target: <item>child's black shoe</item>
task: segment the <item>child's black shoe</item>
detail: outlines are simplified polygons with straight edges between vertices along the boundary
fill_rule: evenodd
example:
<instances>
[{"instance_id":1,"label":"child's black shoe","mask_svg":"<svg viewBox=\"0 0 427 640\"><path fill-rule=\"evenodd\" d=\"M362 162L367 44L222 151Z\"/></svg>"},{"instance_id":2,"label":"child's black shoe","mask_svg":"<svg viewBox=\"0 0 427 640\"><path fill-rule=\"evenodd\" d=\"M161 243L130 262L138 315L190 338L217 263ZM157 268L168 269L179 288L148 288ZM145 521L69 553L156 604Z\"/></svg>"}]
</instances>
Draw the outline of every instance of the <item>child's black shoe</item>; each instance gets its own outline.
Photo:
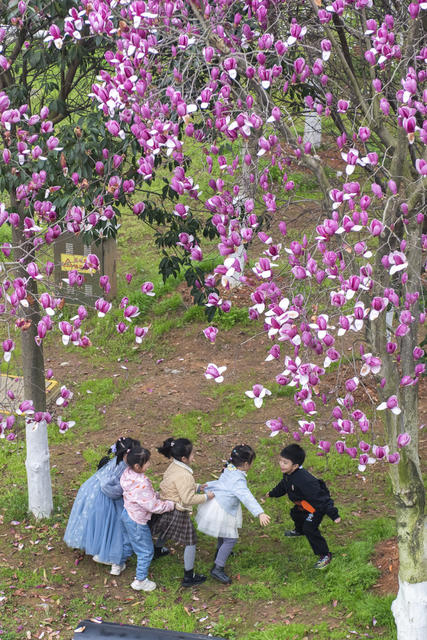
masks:
<instances>
[{"instance_id":1,"label":"child's black shoe","mask_svg":"<svg viewBox=\"0 0 427 640\"><path fill-rule=\"evenodd\" d=\"M224 568L225 567L220 567L216 565L210 570L210 575L224 584L231 584L232 581L230 577L225 573Z\"/></svg>"},{"instance_id":2,"label":"child's black shoe","mask_svg":"<svg viewBox=\"0 0 427 640\"><path fill-rule=\"evenodd\" d=\"M201 584L207 580L206 576L199 574L194 573L193 570L184 570L184 577L181 583L182 587L192 587Z\"/></svg>"},{"instance_id":3,"label":"child's black shoe","mask_svg":"<svg viewBox=\"0 0 427 640\"><path fill-rule=\"evenodd\" d=\"M296 530L285 530L284 534L286 538L287 537L298 537L303 535L303 533Z\"/></svg>"},{"instance_id":4,"label":"child's black shoe","mask_svg":"<svg viewBox=\"0 0 427 640\"><path fill-rule=\"evenodd\" d=\"M154 554L153 559L156 559L170 554L170 549L166 547L154 547Z\"/></svg>"}]
</instances>

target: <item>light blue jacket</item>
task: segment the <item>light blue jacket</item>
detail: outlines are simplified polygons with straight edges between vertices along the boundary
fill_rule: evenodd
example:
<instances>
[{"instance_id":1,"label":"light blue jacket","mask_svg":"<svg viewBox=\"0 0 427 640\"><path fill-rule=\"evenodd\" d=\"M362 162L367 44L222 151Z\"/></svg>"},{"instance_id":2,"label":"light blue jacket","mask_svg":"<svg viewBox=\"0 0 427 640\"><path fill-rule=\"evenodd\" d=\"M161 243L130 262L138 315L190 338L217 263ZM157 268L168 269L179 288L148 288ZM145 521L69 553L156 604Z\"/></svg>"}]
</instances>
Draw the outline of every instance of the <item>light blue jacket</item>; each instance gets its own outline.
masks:
<instances>
[{"instance_id":1,"label":"light blue jacket","mask_svg":"<svg viewBox=\"0 0 427 640\"><path fill-rule=\"evenodd\" d=\"M221 474L218 480L208 482L205 491L211 490L215 493L215 498L223 509L232 516L236 515L239 502L243 503L253 516L258 517L264 510L251 493L247 486L246 473L236 468L232 465L228 465Z\"/></svg>"}]
</instances>

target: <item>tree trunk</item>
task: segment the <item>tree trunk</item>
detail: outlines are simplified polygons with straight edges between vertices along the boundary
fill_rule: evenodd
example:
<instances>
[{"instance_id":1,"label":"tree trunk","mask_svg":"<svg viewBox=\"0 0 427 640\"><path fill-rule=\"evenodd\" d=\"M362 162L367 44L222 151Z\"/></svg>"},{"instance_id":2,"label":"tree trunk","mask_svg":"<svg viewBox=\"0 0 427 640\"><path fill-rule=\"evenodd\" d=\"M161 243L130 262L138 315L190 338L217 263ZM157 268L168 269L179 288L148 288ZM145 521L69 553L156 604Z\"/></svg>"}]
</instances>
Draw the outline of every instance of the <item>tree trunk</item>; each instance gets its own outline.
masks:
<instances>
[{"instance_id":1,"label":"tree trunk","mask_svg":"<svg viewBox=\"0 0 427 640\"><path fill-rule=\"evenodd\" d=\"M418 411L418 385L400 386L400 377L406 375L414 377L414 366L413 350L418 344L418 327L419 305L417 301L410 309L415 319L410 326L410 331L401 338L400 353L400 363L396 362L394 356L387 354L386 347L387 340L398 341L394 336L387 335L386 313L369 325L368 338L373 352L381 357L382 367L379 377L387 380L381 395L384 401L392 395L397 395L402 414L396 415L389 410L385 410L385 435L391 454L397 450L397 435L406 432L411 435L411 443L400 451L401 457L399 465L390 465L390 473L396 505L396 524L399 553L399 589L397 597L391 606L396 623L398 640L425 640L427 636L427 521L425 517L425 491L420 466L418 447L419 420ZM407 271L408 280L402 287L401 297L419 290L422 259L421 242L421 228L413 219L406 229L408 267ZM376 273L385 275L380 284L381 288L394 285L381 267L381 258L391 250L387 239L382 238L376 258Z\"/></svg>"},{"instance_id":2,"label":"tree trunk","mask_svg":"<svg viewBox=\"0 0 427 640\"><path fill-rule=\"evenodd\" d=\"M43 347L34 341L37 334L37 325L41 318L40 309L37 299L37 282L33 279L29 279L25 269L26 264L33 260L33 249L32 242L25 237L22 226L23 216L20 211L20 204L11 193L11 204L13 209L21 213L21 222L19 228L13 228L13 236L14 256L16 263L15 276L27 279L27 298L28 306L20 306L24 319L30 322L29 328L21 332L22 360L24 383L24 395L26 400L31 400L36 411L46 412L46 396ZM28 421L26 427L26 434L27 456L26 461L29 502L28 506L29 510L36 518L47 517L51 515L53 506L46 421L42 421L37 429L34 422Z\"/></svg>"},{"instance_id":3,"label":"tree trunk","mask_svg":"<svg viewBox=\"0 0 427 640\"><path fill-rule=\"evenodd\" d=\"M262 134L262 128L252 132L252 135L243 143L241 153L242 170L241 173L241 190L236 199L236 204L241 207L241 219L245 217L244 208L244 204L245 200L251 198L255 200L256 198L258 183L258 172L255 164L247 165L244 160L246 153L255 158L258 147L258 141ZM236 250L228 257L239 261L240 272L236 271L236 273L226 278L229 288L231 289L241 284L240 277L244 272L247 260L247 253L243 243L236 248ZM251 173L255 173L255 180L251 182ZM231 235L231 227L229 232Z\"/></svg>"},{"instance_id":4,"label":"tree trunk","mask_svg":"<svg viewBox=\"0 0 427 640\"><path fill-rule=\"evenodd\" d=\"M399 589L397 597L392 606L398 632L398 640L425 640L427 636L427 520L425 516L425 491L420 466L418 451L419 416L418 411L418 384L402 387L400 394L400 405L403 412L398 416L399 424L398 432L408 432L411 436L411 443L402 450L400 464L390 470L396 502L396 515L399 552ZM412 221L407 230L408 280L403 293L418 291L422 264L421 243L421 226ZM420 311L418 301L410 308L415 320L410 326L410 331L402 338L401 349L401 365L402 375L414 376L414 360L412 354L414 347L418 346L418 317Z\"/></svg>"},{"instance_id":5,"label":"tree trunk","mask_svg":"<svg viewBox=\"0 0 427 640\"><path fill-rule=\"evenodd\" d=\"M28 420L26 426L26 441L27 453L26 462L29 508L30 512L37 518L49 517L53 509L52 493L50 471L50 460L48 444L47 428L47 424L44 420L38 423Z\"/></svg>"}]
</instances>

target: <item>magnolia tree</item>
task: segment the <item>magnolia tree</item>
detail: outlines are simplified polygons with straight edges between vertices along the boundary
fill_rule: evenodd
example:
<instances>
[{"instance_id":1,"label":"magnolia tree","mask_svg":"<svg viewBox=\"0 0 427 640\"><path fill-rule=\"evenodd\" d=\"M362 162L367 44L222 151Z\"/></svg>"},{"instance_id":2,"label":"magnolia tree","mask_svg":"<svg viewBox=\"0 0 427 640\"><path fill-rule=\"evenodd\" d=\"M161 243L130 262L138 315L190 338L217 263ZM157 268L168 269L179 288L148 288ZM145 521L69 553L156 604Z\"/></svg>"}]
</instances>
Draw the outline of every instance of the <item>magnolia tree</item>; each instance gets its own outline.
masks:
<instances>
[{"instance_id":1,"label":"magnolia tree","mask_svg":"<svg viewBox=\"0 0 427 640\"><path fill-rule=\"evenodd\" d=\"M356 470L388 464L395 497L400 562L399 592L393 606L399 638L424 639L427 629L424 495L418 451L418 389L424 366L418 328L424 323L422 284L427 159L425 145L427 139L424 32L426 3L418 1L337 0L329 5L319 0L249 0L245 2L92 0L73 7L63 23L50 24L46 45L60 49L87 36L111 41L104 65L90 93L105 118L105 127L112 144L134 143L136 175L151 187L158 167L171 172L163 194L175 198L161 243L173 247L173 253L165 255L163 267L175 273L182 263L195 265L187 279L199 304L204 302L210 315L230 309L230 302L221 298L216 284L239 280L253 286L248 312L255 321L260 319L272 343L268 356L278 384L295 388L294 400L302 415L297 427L273 416L267 423L273 435L288 430L296 440L307 438L325 456L332 449L355 460ZM36 261L53 228L34 205L41 189L36 182L20 201L31 215L18 214L29 244L25 276L3 287L5 317L37 297L29 289L41 273ZM104 214L106 197L127 199L126 162L117 167L99 160L104 180L98 180L96 164L90 183L94 189L83 210L65 205L61 216L72 231L78 234ZM318 225L288 239L289 216L304 204L304 193L298 187L310 171L320 197L309 208L319 216ZM38 296L47 313L35 341L42 341L47 331L59 329L67 342L81 344L85 309L70 323L51 321L61 303ZM315 416L328 397L332 367L338 367L345 389L335 400L331 420L336 439L318 439ZM200 230L218 233L221 264L205 277L197 266L204 256ZM328 148L325 155L302 140L304 114L314 112L319 115ZM189 159L201 150L210 193L202 193ZM250 278L245 267L245 251L256 235L263 247ZM271 393L266 380L257 380L248 395L258 408ZM24 166L33 150L30 132L24 137L26 156L16 145L15 167ZM226 376L225 367L210 362L205 376L220 383ZM134 213L143 219L150 202L148 195L134 204ZM135 318L140 310L123 302L126 319ZM110 304L101 298L95 305L100 315L110 311ZM0 118L5 129L11 121L9 103ZM217 330L212 326L205 330L206 337L214 343ZM16 212L4 214L8 224L17 225ZM266 216L273 224L272 231L260 230ZM15 124L21 125L27 111L17 111ZM13 339L2 344L6 355L13 349ZM98 268L95 259L88 257L88 268ZM29 186L20 168L18 180ZM21 2L23 15L30 9Z\"/></svg>"},{"instance_id":2,"label":"magnolia tree","mask_svg":"<svg viewBox=\"0 0 427 640\"><path fill-rule=\"evenodd\" d=\"M54 419L62 432L71 425L61 417L73 394L63 386L54 411L47 411L45 381L54 375L44 367L43 342L46 337L58 330L64 344L85 348L91 344L84 330L84 321L88 314L84 306L79 307L70 323L62 317L63 301L54 284L53 244L65 231L82 235L88 243L115 235L117 230L116 217L143 180L136 171L135 152L139 146L135 140L112 136L106 128L102 114L93 105L90 95L92 83L104 63L105 39L91 31L85 12L78 11L74 2L53 3L42 1L4 3L0 8L0 129L2 144L0 175L0 321L4 379L2 385L5 392L0 399L0 436L13 441L19 420L26 424L29 509L37 517L48 516L52 509L52 498L46 425ZM118 321L118 330L123 333L129 326L125 321L138 316L137 309L124 300L121 304L124 322ZM85 284L84 274L71 269L67 279L69 286L77 289ZM23 373L24 401L18 402L15 376ZM99 260L90 254L85 262L89 274L99 270ZM97 313L103 317L112 304L103 298L96 302ZM145 206L150 216L162 220L162 209ZM100 276L100 283L107 299L110 288L108 277ZM139 343L147 331L144 327L135 327L135 338ZM63 44L59 28L72 36ZM152 295L152 284L146 283L143 292ZM137 205L136 214L144 205Z\"/></svg>"}]
</instances>

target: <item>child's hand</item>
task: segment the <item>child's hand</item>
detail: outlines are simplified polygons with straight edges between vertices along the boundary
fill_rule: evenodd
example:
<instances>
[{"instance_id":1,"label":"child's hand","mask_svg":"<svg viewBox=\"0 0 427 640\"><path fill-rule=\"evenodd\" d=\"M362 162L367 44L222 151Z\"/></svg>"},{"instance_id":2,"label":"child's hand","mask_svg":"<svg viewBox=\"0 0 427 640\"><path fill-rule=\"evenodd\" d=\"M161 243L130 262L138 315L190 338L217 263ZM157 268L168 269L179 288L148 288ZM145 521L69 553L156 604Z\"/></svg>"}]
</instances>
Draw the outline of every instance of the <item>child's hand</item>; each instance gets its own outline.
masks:
<instances>
[{"instance_id":1,"label":"child's hand","mask_svg":"<svg viewBox=\"0 0 427 640\"><path fill-rule=\"evenodd\" d=\"M210 491L209 491L205 494L207 495L207 499L210 500L214 498L215 496L214 492Z\"/></svg>"},{"instance_id":2,"label":"child's hand","mask_svg":"<svg viewBox=\"0 0 427 640\"><path fill-rule=\"evenodd\" d=\"M198 492L203 493L207 487L208 486L207 483L203 483L205 484L200 484L198 488Z\"/></svg>"},{"instance_id":3,"label":"child's hand","mask_svg":"<svg viewBox=\"0 0 427 640\"><path fill-rule=\"evenodd\" d=\"M267 492L264 497L267 498L269 498L270 497L269 492Z\"/></svg>"},{"instance_id":4,"label":"child's hand","mask_svg":"<svg viewBox=\"0 0 427 640\"><path fill-rule=\"evenodd\" d=\"M337 524L341 522L341 517L338 517L338 518L334 520L334 524L335 523Z\"/></svg>"},{"instance_id":5,"label":"child's hand","mask_svg":"<svg viewBox=\"0 0 427 640\"><path fill-rule=\"evenodd\" d=\"M263 526L267 526L270 522L271 519L270 516L265 513L261 513L259 516L259 521L262 527Z\"/></svg>"}]
</instances>

